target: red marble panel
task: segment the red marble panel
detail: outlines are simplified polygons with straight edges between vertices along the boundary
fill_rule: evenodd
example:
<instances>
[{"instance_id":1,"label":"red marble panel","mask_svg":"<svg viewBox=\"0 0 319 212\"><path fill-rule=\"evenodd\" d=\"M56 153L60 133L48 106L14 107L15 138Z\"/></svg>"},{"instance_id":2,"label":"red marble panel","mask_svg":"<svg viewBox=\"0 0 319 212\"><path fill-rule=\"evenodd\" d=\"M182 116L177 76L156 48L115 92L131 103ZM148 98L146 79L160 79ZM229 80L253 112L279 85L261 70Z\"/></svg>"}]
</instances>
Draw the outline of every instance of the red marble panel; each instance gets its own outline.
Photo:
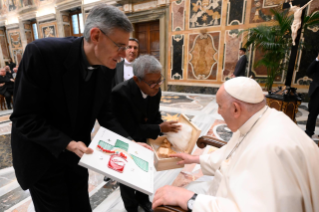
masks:
<instances>
[{"instance_id":1,"label":"red marble panel","mask_svg":"<svg viewBox=\"0 0 319 212\"><path fill-rule=\"evenodd\" d=\"M241 43L242 36L241 34L238 38L237 35L238 34L232 34L228 33L231 31L227 31L225 37L225 41L226 45L225 46L224 63L223 78L233 73L238 60L238 54Z\"/></svg>"},{"instance_id":2,"label":"red marble panel","mask_svg":"<svg viewBox=\"0 0 319 212\"><path fill-rule=\"evenodd\" d=\"M260 76L265 77L267 76L267 71L266 67L262 66L255 68L254 69L254 64L255 66L256 62L263 58L264 53L259 50L255 50L254 53L254 55L252 67L253 72L260 77Z\"/></svg>"},{"instance_id":3,"label":"red marble panel","mask_svg":"<svg viewBox=\"0 0 319 212\"><path fill-rule=\"evenodd\" d=\"M29 30L31 29L31 25L29 24L24 24L24 29Z\"/></svg>"},{"instance_id":4,"label":"red marble panel","mask_svg":"<svg viewBox=\"0 0 319 212\"><path fill-rule=\"evenodd\" d=\"M5 59L9 59L10 57L8 49L6 40L5 36L0 36L0 43L2 51L3 57Z\"/></svg>"},{"instance_id":5,"label":"red marble panel","mask_svg":"<svg viewBox=\"0 0 319 212\"><path fill-rule=\"evenodd\" d=\"M180 2L182 3L177 4L175 0L172 4L172 31L174 31L178 28L180 28L180 30L184 30L184 17L185 5L185 1Z\"/></svg>"}]
</instances>

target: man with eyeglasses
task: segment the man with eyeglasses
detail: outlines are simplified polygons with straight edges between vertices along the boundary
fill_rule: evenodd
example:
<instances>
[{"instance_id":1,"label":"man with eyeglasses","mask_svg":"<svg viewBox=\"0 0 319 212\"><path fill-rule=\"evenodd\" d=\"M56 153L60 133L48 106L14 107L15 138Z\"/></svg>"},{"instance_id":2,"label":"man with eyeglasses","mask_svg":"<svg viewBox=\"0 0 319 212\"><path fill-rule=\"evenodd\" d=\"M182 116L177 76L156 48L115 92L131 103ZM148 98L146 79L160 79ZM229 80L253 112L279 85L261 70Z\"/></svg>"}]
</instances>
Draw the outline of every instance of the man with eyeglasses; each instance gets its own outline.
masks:
<instances>
[{"instance_id":1,"label":"man with eyeglasses","mask_svg":"<svg viewBox=\"0 0 319 212\"><path fill-rule=\"evenodd\" d=\"M132 65L134 61L137 57L138 55L139 41L135 38L129 38L129 42L128 47L126 50L126 56L122 61L118 63L116 67L116 71L113 82L113 86L115 86L120 83L127 80L131 79L133 76L133 65Z\"/></svg>"},{"instance_id":2,"label":"man with eyeglasses","mask_svg":"<svg viewBox=\"0 0 319 212\"><path fill-rule=\"evenodd\" d=\"M153 56L147 55L143 55L134 61L133 66L134 77L120 84L119 84L113 88L111 97L112 101L112 110L115 116L123 127L133 139L133 140L146 143L147 138L156 139L161 133L168 132L177 132L180 128L176 121L167 122L163 122L159 109L161 94L160 86L164 80L161 74L162 66L158 60ZM120 184L121 194L125 207L128 212L138 212L138 206L140 206L147 212L152 211L151 204L147 195L133 189L124 185Z\"/></svg>"},{"instance_id":3,"label":"man with eyeglasses","mask_svg":"<svg viewBox=\"0 0 319 212\"><path fill-rule=\"evenodd\" d=\"M88 190L88 170L78 165L80 158L85 154L89 154L94 151L87 147L91 141L91 131L97 119L100 125L126 137L129 137L112 114L110 106L110 97L116 65L125 54L128 42L129 36L133 29L132 25L124 13L115 7L105 4L101 4L92 8L86 22L83 37L52 38L40 39L27 45L15 80L14 101L15 109L11 117L12 123L12 130L11 141L14 167L18 182L24 190L29 189L35 208L36 212L91 212Z\"/></svg>"}]
</instances>

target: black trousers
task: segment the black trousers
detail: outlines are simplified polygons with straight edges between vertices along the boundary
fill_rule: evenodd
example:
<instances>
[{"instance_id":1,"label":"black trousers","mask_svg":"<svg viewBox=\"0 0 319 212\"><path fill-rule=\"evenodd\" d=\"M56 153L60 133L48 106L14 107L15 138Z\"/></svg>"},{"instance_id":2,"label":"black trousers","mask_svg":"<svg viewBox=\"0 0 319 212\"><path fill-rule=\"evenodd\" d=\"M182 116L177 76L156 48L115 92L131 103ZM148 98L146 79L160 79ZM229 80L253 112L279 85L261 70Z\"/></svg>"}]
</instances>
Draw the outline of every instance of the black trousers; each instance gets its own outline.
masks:
<instances>
[{"instance_id":1,"label":"black trousers","mask_svg":"<svg viewBox=\"0 0 319 212\"><path fill-rule=\"evenodd\" d=\"M309 104L308 105L309 113L307 122L306 127L306 132L310 137L314 134L316 123L317 117L319 114L319 89L316 89L315 91L310 98Z\"/></svg>"},{"instance_id":2,"label":"black trousers","mask_svg":"<svg viewBox=\"0 0 319 212\"><path fill-rule=\"evenodd\" d=\"M12 92L9 90L8 90L2 94L5 98L6 99L7 107L10 108L11 106L11 97L13 93L14 92Z\"/></svg>"},{"instance_id":3,"label":"black trousers","mask_svg":"<svg viewBox=\"0 0 319 212\"><path fill-rule=\"evenodd\" d=\"M122 197L124 203L125 209L129 212L138 212L138 207L139 205L143 205L150 202L149 200L149 196L145 194L122 184L120 184L121 197Z\"/></svg>"},{"instance_id":4,"label":"black trousers","mask_svg":"<svg viewBox=\"0 0 319 212\"><path fill-rule=\"evenodd\" d=\"M89 200L88 187L88 170L80 166L76 166L72 168L66 165L60 163L56 163L46 172L44 176L31 187L29 188L35 209L36 212L90 212L92 211Z\"/></svg>"}]
</instances>

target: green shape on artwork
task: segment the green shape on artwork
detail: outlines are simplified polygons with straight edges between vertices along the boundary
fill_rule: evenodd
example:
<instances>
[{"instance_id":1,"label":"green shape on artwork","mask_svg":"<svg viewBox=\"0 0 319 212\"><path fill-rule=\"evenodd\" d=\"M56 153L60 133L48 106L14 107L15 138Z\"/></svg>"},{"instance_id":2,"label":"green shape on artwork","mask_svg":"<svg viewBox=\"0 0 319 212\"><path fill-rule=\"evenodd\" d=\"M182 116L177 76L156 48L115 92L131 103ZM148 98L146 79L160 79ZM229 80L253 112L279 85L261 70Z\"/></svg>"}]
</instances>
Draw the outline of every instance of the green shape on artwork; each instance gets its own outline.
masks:
<instances>
[{"instance_id":1,"label":"green shape on artwork","mask_svg":"<svg viewBox=\"0 0 319 212\"><path fill-rule=\"evenodd\" d=\"M113 145L109 144L102 140L100 140L98 144L99 145L104 149L108 150L112 150L113 149Z\"/></svg>"},{"instance_id":2,"label":"green shape on artwork","mask_svg":"<svg viewBox=\"0 0 319 212\"><path fill-rule=\"evenodd\" d=\"M148 172L149 166L148 167L148 162L134 155L131 155L134 161L137 165L137 166L143 170L143 171Z\"/></svg>"},{"instance_id":3,"label":"green shape on artwork","mask_svg":"<svg viewBox=\"0 0 319 212\"><path fill-rule=\"evenodd\" d=\"M117 140L115 144L115 147L122 149L126 151L128 151L129 145L129 144L118 139Z\"/></svg>"}]
</instances>

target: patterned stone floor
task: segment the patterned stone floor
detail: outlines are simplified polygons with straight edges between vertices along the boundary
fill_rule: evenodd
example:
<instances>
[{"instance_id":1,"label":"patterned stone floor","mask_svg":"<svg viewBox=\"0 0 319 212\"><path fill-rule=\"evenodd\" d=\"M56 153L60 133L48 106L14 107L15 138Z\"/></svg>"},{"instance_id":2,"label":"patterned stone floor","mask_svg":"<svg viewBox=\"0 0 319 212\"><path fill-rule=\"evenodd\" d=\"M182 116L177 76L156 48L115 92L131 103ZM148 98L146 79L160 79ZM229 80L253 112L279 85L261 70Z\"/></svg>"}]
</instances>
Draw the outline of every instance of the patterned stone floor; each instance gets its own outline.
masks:
<instances>
[{"instance_id":1,"label":"patterned stone floor","mask_svg":"<svg viewBox=\"0 0 319 212\"><path fill-rule=\"evenodd\" d=\"M214 95L188 94L172 92L163 92L162 102L160 108L163 120L168 121L177 120L180 114L184 114L193 123L202 130L201 135L211 135L223 140L228 141L232 134L225 124L222 118L217 112L217 106ZM11 150L10 143L11 123L8 117L12 111L0 111L0 212L4 211L9 212L33 212L34 210L29 191L23 191L20 187L15 177L14 171L12 167ZM106 182L103 181L104 176L92 171L89 171L90 176L89 181L89 190L91 206L94 212L123 212L125 211L118 187L117 183L112 181ZM175 169L166 171L156 172L154 181L155 183L155 190L164 185L174 185L181 186L195 179L201 178L202 174L198 166L192 165L187 166L183 169ZM297 123L300 128L304 129L308 114L307 108L307 104L303 103L300 107L297 117ZM210 147L203 150L196 148L193 150L193 154L210 153L216 149ZM95 135L99 127L97 122L92 132L92 136ZM316 134L319 135L319 118L317 121ZM149 197L152 201L153 196Z\"/></svg>"}]
</instances>

